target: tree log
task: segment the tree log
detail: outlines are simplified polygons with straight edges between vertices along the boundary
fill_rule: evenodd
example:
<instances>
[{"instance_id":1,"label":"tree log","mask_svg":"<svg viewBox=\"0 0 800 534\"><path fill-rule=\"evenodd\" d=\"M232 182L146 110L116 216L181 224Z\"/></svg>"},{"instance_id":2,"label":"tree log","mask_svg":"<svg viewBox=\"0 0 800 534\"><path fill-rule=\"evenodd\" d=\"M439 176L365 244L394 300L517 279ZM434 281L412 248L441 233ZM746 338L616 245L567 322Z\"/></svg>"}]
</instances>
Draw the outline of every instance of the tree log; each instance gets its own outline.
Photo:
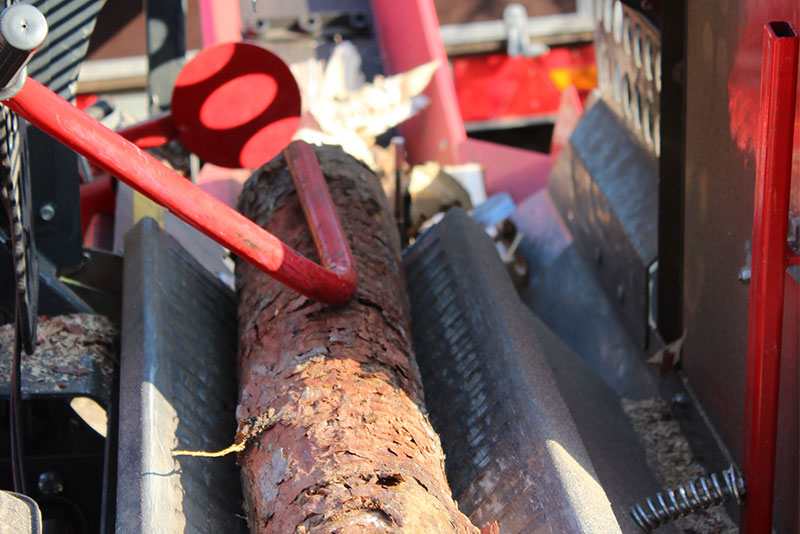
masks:
<instances>
[{"instance_id":1,"label":"tree log","mask_svg":"<svg viewBox=\"0 0 800 534\"><path fill-rule=\"evenodd\" d=\"M475 533L479 532L457 508L445 478L442 447L426 416L419 372L412 353L409 310L400 258L399 238L378 179L364 166L335 147L321 147L317 155L352 251L360 283L354 300L338 308L315 303L280 284L243 261L236 268L239 303L239 440L248 444L239 456L248 521L252 532L297 533ZM246 184L239 203L240 211L307 257L318 259L283 156L279 156L254 174Z\"/></svg>"}]
</instances>

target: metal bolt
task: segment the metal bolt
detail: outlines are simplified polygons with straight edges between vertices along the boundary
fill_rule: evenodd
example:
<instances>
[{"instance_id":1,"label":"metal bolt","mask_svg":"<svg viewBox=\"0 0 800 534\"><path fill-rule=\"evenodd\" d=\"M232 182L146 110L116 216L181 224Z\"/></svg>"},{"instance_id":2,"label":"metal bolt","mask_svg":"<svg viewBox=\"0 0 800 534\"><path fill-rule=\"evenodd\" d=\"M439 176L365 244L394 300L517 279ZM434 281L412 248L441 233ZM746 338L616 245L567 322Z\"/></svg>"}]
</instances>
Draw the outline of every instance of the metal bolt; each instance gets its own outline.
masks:
<instances>
[{"instance_id":1,"label":"metal bolt","mask_svg":"<svg viewBox=\"0 0 800 534\"><path fill-rule=\"evenodd\" d=\"M351 14L348 18L348 22L351 27L357 30L365 29L368 25L369 21L367 17L364 13L359 12Z\"/></svg>"},{"instance_id":2,"label":"metal bolt","mask_svg":"<svg viewBox=\"0 0 800 534\"><path fill-rule=\"evenodd\" d=\"M56 495L62 493L64 489L64 484L62 479L55 471L46 471L39 475L37 484L40 492L46 496Z\"/></svg>"},{"instance_id":3,"label":"metal bolt","mask_svg":"<svg viewBox=\"0 0 800 534\"><path fill-rule=\"evenodd\" d=\"M299 17L298 18L297 22L300 29L307 33L313 33L317 32L321 30L323 26L323 22L322 17L317 14L313 13L309 13Z\"/></svg>"},{"instance_id":4,"label":"metal bolt","mask_svg":"<svg viewBox=\"0 0 800 534\"><path fill-rule=\"evenodd\" d=\"M52 203L47 203L41 207L39 213L40 217L43 221L48 222L54 219L55 213L55 209Z\"/></svg>"},{"instance_id":5,"label":"metal bolt","mask_svg":"<svg viewBox=\"0 0 800 534\"><path fill-rule=\"evenodd\" d=\"M746 284L749 283L751 276L751 269L748 265L740 269L738 276L739 281Z\"/></svg>"},{"instance_id":6,"label":"metal bolt","mask_svg":"<svg viewBox=\"0 0 800 534\"><path fill-rule=\"evenodd\" d=\"M683 392L678 392L673 396L672 401L671 399L672 404L679 405L684 405L688 404L688 399L687 395Z\"/></svg>"},{"instance_id":7,"label":"metal bolt","mask_svg":"<svg viewBox=\"0 0 800 534\"><path fill-rule=\"evenodd\" d=\"M271 27L271 22L267 19L260 18L255 21L254 28L255 33L259 35L263 35L267 34Z\"/></svg>"}]
</instances>

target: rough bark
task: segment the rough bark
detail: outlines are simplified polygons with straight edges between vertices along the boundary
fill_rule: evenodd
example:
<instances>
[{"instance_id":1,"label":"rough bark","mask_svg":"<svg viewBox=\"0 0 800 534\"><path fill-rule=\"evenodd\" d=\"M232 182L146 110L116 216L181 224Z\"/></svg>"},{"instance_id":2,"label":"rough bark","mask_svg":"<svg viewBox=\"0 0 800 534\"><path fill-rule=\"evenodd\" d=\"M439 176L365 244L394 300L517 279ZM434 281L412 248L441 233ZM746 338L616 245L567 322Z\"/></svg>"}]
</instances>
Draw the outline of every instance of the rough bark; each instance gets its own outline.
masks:
<instances>
[{"instance_id":1,"label":"rough bark","mask_svg":"<svg viewBox=\"0 0 800 534\"><path fill-rule=\"evenodd\" d=\"M409 313L400 258L399 238L377 178L365 167L335 147L322 147L316 151L354 255L360 286L353 301L337 309L312 302L241 261L237 266L237 288L239 296L239 440L247 440L248 446L239 456L246 507L252 532L297 533L475 533L479 532L456 508L444 474L444 457L439 440L426 417L419 373L412 354ZM281 155L251 176L240 198L240 211L310 258L317 257L284 160Z\"/></svg>"}]
</instances>

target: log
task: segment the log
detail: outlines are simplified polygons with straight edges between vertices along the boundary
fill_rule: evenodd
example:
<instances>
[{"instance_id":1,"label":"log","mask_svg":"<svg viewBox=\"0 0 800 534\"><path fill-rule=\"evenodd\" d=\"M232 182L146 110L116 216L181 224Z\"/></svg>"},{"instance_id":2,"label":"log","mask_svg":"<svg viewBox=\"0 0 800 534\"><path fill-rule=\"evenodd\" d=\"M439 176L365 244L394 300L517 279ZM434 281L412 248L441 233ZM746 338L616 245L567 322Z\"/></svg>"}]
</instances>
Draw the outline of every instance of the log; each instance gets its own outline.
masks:
<instances>
[{"instance_id":1,"label":"log","mask_svg":"<svg viewBox=\"0 0 800 534\"><path fill-rule=\"evenodd\" d=\"M236 441L248 444L238 457L251 532L278 533L475 533L479 532L456 507L444 473L444 453L426 414L420 376L412 353L409 310L401 264L399 237L378 179L367 168L336 147L320 147L316 151L354 257L360 285L354 299L340 308L318 304L283 286L246 263L239 261L236 271L239 306L239 434ZM318 259L283 156L278 157L256 172L245 185L238 210L308 257Z\"/></svg>"}]
</instances>

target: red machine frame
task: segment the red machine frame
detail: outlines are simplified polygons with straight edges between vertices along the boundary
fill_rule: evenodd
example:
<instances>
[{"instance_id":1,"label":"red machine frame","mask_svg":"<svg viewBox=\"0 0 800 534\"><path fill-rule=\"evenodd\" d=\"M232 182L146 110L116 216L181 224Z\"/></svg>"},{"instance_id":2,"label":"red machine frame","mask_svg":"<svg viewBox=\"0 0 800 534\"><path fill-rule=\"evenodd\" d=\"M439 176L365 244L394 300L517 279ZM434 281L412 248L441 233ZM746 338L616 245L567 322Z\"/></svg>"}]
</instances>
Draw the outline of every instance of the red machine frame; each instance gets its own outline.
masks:
<instances>
[{"instance_id":1,"label":"red machine frame","mask_svg":"<svg viewBox=\"0 0 800 534\"><path fill-rule=\"evenodd\" d=\"M773 22L765 25L759 130L760 145L756 179L749 312L745 422L743 468L748 488L748 500L743 521L746 533L771 532L773 509L784 296L784 275L788 264L800 264L800 258L789 251L787 244L787 222L789 218L794 125L798 68L798 36L789 22Z\"/></svg>"},{"instance_id":2,"label":"red machine frame","mask_svg":"<svg viewBox=\"0 0 800 534\"><path fill-rule=\"evenodd\" d=\"M348 245L312 147L301 141L294 141L285 152L322 265L317 264L293 250L273 235L162 164L135 144L98 122L33 79L28 79L18 94L3 102L7 107L107 172L168 209L186 222L287 286L314 300L330 304L342 304L351 298L357 288L357 277ZM149 137L144 137L143 147L153 146Z\"/></svg>"}]
</instances>

